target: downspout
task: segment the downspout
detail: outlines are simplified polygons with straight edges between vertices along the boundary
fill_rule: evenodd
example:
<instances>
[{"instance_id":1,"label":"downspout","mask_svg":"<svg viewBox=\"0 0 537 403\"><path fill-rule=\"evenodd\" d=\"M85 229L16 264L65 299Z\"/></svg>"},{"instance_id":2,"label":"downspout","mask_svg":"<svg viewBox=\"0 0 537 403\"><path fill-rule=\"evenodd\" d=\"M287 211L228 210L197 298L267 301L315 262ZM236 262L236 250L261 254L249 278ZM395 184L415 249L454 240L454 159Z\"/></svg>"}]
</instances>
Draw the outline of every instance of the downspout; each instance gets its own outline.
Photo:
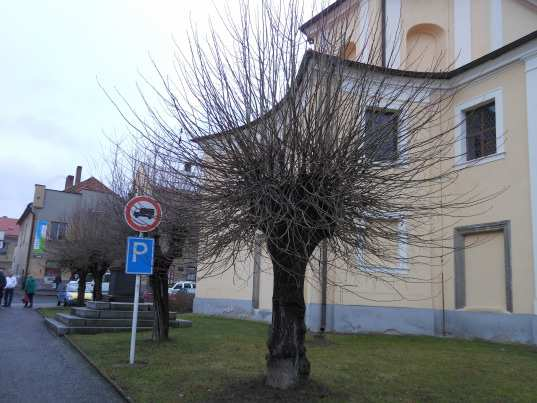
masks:
<instances>
[{"instance_id":1,"label":"downspout","mask_svg":"<svg viewBox=\"0 0 537 403\"><path fill-rule=\"evenodd\" d=\"M327 300L327 241L323 239L321 246L321 260L320 265L321 273L321 308L320 331L322 335L325 332L326 326Z\"/></svg>"},{"instance_id":2,"label":"downspout","mask_svg":"<svg viewBox=\"0 0 537 403\"><path fill-rule=\"evenodd\" d=\"M381 0L381 47L382 67L386 67L386 12L386 0Z\"/></svg>"},{"instance_id":3,"label":"downspout","mask_svg":"<svg viewBox=\"0 0 537 403\"><path fill-rule=\"evenodd\" d=\"M33 242L35 225L35 219L36 217L32 210L30 210L30 213L32 217L31 228L30 236L29 241L26 260L26 265L23 278L21 282L22 283L22 287L24 287L25 282L28 275L30 260Z\"/></svg>"}]
</instances>

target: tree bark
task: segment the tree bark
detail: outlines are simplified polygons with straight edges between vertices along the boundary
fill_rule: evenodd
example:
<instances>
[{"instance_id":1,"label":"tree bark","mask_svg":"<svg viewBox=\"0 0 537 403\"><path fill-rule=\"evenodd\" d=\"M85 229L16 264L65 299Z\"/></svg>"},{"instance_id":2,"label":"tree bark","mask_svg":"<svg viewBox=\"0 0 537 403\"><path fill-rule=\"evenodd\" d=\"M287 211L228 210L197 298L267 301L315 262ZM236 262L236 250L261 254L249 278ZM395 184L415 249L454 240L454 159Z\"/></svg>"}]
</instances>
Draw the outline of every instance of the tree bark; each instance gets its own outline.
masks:
<instances>
[{"instance_id":1,"label":"tree bark","mask_svg":"<svg viewBox=\"0 0 537 403\"><path fill-rule=\"evenodd\" d=\"M292 254L285 253L268 242L268 246L272 261L274 271L272 326L268 342L267 369L266 385L281 389L286 389L303 383L308 380L310 372L310 364L306 356L306 349L304 345L306 331L305 318L304 285L304 277L308 258L300 258Z\"/></svg>"},{"instance_id":2,"label":"tree bark","mask_svg":"<svg viewBox=\"0 0 537 403\"><path fill-rule=\"evenodd\" d=\"M93 299L94 301L98 301L102 300L102 279L104 274L101 270L97 270L94 274L94 280Z\"/></svg>"},{"instance_id":3,"label":"tree bark","mask_svg":"<svg viewBox=\"0 0 537 403\"><path fill-rule=\"evenodd\" d=\"M151 276L151 282L153 294L154 319L153 330L153 340L159 342L168 340L169 332L169 310L168 291L167 270L156 269L155 274Z\"/></svg>"},{"instance_id":4,"label":"tree bark","mask_svg":"<svg viewBox=\"0 0 537 403\"><path fill-rule=\"evenodd\" d=\"M83 270L82 270L78 272L79 276L78 284L77 305L80 306L84 306L85 302L85 298L86 282L87 272Z\"/></svg>"}]
</instances>

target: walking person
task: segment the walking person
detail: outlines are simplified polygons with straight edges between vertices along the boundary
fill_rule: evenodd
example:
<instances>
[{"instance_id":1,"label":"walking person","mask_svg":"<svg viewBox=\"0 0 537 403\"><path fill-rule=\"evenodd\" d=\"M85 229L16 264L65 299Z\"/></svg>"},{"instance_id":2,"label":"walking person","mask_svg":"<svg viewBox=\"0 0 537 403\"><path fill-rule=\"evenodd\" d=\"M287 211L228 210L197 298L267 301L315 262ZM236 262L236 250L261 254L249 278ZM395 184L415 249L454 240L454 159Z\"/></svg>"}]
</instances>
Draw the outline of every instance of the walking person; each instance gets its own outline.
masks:
<instances>
[{"instance_id":1,"label":"walking person","mask_svg":"<svg viewBox=\"0 0 537 403\"><path fill-rule=\"evenodd\" d=\"M33 306L33 299L35 291L36 285L36 284L35 280L31 274L27 277L24 288L27 298L25 301L25 303L24 307L32 308Z\"/></svg>"},{"instance_id":2,"label":"walking person","mask_svg":"<svg viewBox=\"0 0 537 403\"><path fill-rule=\"evenodd\" d=\"M66 283L60 281L60 282L57 286L56 290L57 294L57 306L59 306L63 304L65 306L67 305L66 292Z\"/></svg>"},{"instance_id":3,"label":"walking person","mask_svg":"<svg viewBox=\"0 0 537 403\"><path fill-rule=\"evenodd\" d=\"M12 302L14 290L17 284L17 279L13 272L8 272L8 276L6 278L6 284L4 292L5 292L4 297L4 307L10 307Z\"/></svg>"},{"instance_id":4,"label":"walking person","mask_svg":"<svg viewBox=\"0 0 537 403\"><path fill-rule=\"evenodd\" d=\"M6 284L6 278L2 268L0 268L0 302L1 302Z\"/></svg>"},{"instance_id":5,"label":"walking person","mask_svg":"<svg viewBox=\"0 0 537 403\"><path fill-rule=\"evenodd\" d=\"M57 291L59 286L62 282L62 279L60 274L57 274L55 277L54 283L55 285L55 290Z\"/></svg>"}]
</instances>

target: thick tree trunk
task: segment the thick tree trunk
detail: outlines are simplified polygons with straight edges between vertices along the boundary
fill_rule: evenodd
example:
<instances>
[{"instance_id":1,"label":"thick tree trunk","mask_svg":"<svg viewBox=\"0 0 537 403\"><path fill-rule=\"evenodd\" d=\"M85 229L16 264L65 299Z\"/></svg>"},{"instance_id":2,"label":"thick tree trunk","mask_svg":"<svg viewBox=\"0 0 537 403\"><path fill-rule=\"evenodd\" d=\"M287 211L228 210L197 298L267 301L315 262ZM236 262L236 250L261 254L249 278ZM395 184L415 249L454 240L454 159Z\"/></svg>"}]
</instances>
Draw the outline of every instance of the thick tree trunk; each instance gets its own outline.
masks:
<instances>
[{"instance_id":1,"label":"thick tree trunk","mask_svg":"<svg viewBox=\"0 0 537 403\"><path fill-rule=\"evenodd\" d=\"M78 284L77 305L79 306L84 306L85 302L86 279L87 275L86 271L80 271L78 272L79 276Z\"/></svg>"},{"instance_id":2,"label":"thick tree trunk","mask_svg":"<svg viewBox=\"0 0 537 403\"><path fill-rule=\"evenodd\" d=\"M93 299L94 301L98 301L102 300L102 280L104 273L103 271L97 270L94 275L94 280Z\"/></svg>"},{"instance_id":3,"label":"thick tree trunk","mask_svg":"<svg viewBox=\"0 0 537 403\"><path fill-rule=\"evenodd\" d=\"M151 276L151 282L153 294L154 319L153 330L153 340L159 342L168 340L169 330L169 314L168 289L167 270L156 269L155 274Z\"/></svg>"},{"instance_id":4,"label":"thick tree trunk","mask_svg":"<svg viewBox=\"0 0 537 403\"><path fill-rule=\"evenodd\" d=\"M269 244L269 251L273 264L274 274L272 324L271 333L268 341L267 370L266 385L281 389L286 389L301 384L309 378L310 370L310 364L306 356L306 350L304 345L306 330L305 322L304 277L307 263L307 259L303 259L293 255L285 253Z\"/></svg>"}]
</instances>

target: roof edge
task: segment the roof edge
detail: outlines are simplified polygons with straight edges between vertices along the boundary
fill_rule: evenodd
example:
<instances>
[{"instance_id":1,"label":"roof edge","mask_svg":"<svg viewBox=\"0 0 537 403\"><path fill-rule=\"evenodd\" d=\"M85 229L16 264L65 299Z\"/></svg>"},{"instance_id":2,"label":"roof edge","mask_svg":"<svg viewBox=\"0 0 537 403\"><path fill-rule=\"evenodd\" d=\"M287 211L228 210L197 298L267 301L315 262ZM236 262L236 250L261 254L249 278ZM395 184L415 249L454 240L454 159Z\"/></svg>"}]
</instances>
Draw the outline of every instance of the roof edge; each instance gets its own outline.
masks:
<instances>
[{"instance_id":1,"label":"roof edge","mask_svg":"<svg viewBox=\"0 0 537 403\"><path fill-rule=\"evenodd\" d=\"M23 221L26 217L26 216L32 212L32 209L33 203L28 203L28 204L18 220L17 221L17 225L21 226Z\"/></svg>"},{"instance_id":2,"label":"roof edge","mask_svg":"<svg viewBox=\"0 0 537 403\"><path fill-rule=\"evenodd\" d=\"M300 66L298 70L297 79L300 82L303 71L311 58L316 57L324 57L342 62L350 68L367 68L373 73L378 73L396 76L412 78L435 79L444 80L451 79L459 75L491 60L495 59L537 38L537 30L522 37L476 59L455 69L444 72L425 72L395 69L354 61L342 59L336 56L323 53L309 49L305 52ZM226 131L198 137L191 140L197 143L222 135L228 134L234 131L243 129L255 123L266 115L262 115L249 123ZM282 101L278 104L274 106L269 113L279 106Z\"/></svg>"},{"instance_id":3,"label":"roof edge","mask_svg":"<svg viewBox=\"0 0 537 403\"><path fill-rule=\"evenodd\" d=\"M324 9L302 24L299 28L299 30L305 34L306 34L305 30L307 29L316 22L322 18L329 14L336 9L341 5L347 1L348 0L338 0L333 3Z\"/></svg>"}]
</instances>

